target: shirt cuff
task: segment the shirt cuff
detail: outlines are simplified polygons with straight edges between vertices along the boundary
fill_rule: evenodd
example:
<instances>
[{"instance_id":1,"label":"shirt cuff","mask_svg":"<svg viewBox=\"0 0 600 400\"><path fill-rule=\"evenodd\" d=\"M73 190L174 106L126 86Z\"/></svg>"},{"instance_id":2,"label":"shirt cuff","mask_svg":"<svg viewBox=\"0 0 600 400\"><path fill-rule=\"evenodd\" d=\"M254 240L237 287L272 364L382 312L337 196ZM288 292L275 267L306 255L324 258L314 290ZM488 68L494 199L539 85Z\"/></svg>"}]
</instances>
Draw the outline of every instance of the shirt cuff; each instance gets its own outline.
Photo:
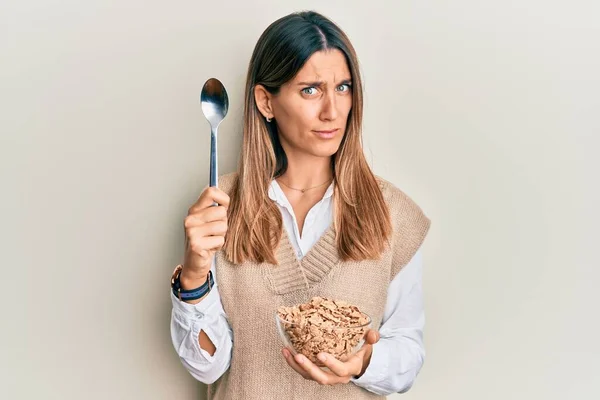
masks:
<instances>
[{"instance_id":1,"label":"shirt cuff","mask_svg":"<svg viewBox=\"0 0 600 400\"><path fill-rule=\"evenodd\" d=\"M386 378L386 373L389 369L389 361L390 357L388 357L385 351L382 347L383 343L377 343L373 345L370 362L363 375L358 378L351 378L350 381L357 385L368 390L370 386L382 381Z\"/></svg>"},{"instance_id":2,"label":"shirt cuff","mask_svg":"<svg viewBox=\"0 0 600 400\"><path fill-rule=\"evenodd\" d=\"M179 355L187 360L191 360L202 363L213 363L218 353L222 346L222 335L217 334L212 328L217 325L222 329L227 329L227 327L223 327L219 320L220 312L219 308L220 302L220 297L216 286L215 285L202 301L196 304L192 304L181 301L175 296L171 289L171 298L173 306L173 316L175 319L174 331L177 337L184 337L180 342L178 350ZM200 347L198 338L201 330L206 334L218 350L211 356L208 352Z\"/></svg>"},{"instance_id":3,"label":"shirt cuff","mask_svg":"<svg viewBox=\"0 0 600 400\"><path fill-rule=\"evenodd\" d=\"M199 302L195 304L191 304L180 300L170 289L173 309L179 312L184 315L189 316L194 316L200 319L203 318L205 313L209 312L211 308L219 302L220 298L218 294L218 290L216 285L211 288L211 289L204 299Z\"/></svg>"}]
</instances>

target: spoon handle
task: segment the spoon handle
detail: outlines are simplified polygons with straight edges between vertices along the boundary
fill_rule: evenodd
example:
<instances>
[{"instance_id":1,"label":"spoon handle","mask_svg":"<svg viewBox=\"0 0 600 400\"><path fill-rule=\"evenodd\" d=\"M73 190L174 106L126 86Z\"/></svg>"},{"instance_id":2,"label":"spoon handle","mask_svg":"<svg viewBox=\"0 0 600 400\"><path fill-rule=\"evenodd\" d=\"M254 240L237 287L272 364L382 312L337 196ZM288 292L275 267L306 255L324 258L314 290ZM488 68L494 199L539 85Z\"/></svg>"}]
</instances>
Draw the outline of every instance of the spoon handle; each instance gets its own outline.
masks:
<instances>
[{"instance_id":1,"label":"spoon handle","mask_svg":"<svg viewBox=\"0 0 600 400\"><path fill-rule=\"evenodd\" d=\"M218 187L218 168L217 145L217 129L211 129L211 138L210 161L210 187ZM216 202L212 205L218 205Z\"/></svg>"},{"instance_id":2,"label":"spoon handle","mask_svg":"<svg viewBox=\"0 0 600 400\"><path fill-rule=\"evenodd\" d=\"M211 138L210 161L210 186L214 187L218 186L218 170L217 147L217 130L211 130Z\"/></svg>"}]
</instances>

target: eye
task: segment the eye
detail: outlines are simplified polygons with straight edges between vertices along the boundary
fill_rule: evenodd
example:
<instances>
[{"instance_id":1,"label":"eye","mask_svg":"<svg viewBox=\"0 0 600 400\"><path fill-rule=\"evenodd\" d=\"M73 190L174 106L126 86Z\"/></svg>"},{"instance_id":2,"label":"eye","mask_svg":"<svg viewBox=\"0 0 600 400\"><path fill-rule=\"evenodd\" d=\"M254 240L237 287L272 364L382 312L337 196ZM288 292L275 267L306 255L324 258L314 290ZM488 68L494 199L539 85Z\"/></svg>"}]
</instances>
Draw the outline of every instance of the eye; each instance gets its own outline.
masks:
<instances>
[{"instance_id":1,"label":"eye","mask_svg":"<svg viewBox=\"0 0 600 400\"><path fill-rule=\"evenodd\" d=\"M314 87L308 87L303 89L302 88L302 93L308 95L312 95L316 94L316 90L318 90Z\"/></svg>"},{"instance_id":2,"label":"eye","mask_svg":"<svg viewBox=\"0 0 600 400\"><path fill-rule=\"evenodd\" d=\"M350 90L351 89L351 85L349 84L342 84L337 87L336 90L342 92L346 92Z\"/></svg>"}]
</instances>

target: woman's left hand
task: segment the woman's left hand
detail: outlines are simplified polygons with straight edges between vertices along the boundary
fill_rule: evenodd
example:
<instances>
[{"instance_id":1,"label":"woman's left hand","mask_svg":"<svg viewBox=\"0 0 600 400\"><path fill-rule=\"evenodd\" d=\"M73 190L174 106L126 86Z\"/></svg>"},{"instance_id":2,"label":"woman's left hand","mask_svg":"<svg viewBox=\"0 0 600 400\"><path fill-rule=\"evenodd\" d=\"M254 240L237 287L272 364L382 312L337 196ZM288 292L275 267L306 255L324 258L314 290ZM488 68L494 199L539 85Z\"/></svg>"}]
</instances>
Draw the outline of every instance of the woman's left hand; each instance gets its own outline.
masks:
<instances>
[{"instance_id":1,"label":"woman's left hand","mask_svg":"<svg viewBox=\"0 0 600 400\"><path fill-rule=\"evenodd\" d=\"M349 382L351 378L362 375L369 364L372 352L372 346L379 341L380 336L378 332L374 330L370 330L366 333L364 345L360 350L345 361L340 361L336 359L331 355L326 353L320 353L317 357L331 372L323 370L312 362L302 354L298 354L294 357L287 348L283 348L282 352L288 364L298 373L308 380L313 380L322 385L332 385Z\"/></svg>"}]
</instances>

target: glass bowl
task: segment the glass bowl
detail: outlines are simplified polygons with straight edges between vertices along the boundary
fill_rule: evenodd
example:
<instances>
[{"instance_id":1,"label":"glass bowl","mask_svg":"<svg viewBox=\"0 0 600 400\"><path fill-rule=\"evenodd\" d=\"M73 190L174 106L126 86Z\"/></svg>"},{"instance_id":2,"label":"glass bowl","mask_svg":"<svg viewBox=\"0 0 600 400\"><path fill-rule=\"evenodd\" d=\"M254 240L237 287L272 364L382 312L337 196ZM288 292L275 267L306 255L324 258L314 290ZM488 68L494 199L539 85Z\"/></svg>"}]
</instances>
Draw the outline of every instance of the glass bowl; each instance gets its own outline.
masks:
<instances>
[{"instance_id":1,"label":"glass bowl","mask_svg":"<svg viewBox=\"0 0 600 400\"><path fill-rule=\"evenodd\" d=\"M287 321L281 318L277 311L275 317L279 336L283 343L290 351L294 355L301 353L317 366L324 367L323 363L316 358L321 351L330 354L340 361L344 361L357 352L363 346L365 336L372 325L372 321L369 315L362 313L368 321L361 325L350 326L346 327L342 326L335 327L314 325L306 322L300 324Z\"/></svg>"}]
</instances>

